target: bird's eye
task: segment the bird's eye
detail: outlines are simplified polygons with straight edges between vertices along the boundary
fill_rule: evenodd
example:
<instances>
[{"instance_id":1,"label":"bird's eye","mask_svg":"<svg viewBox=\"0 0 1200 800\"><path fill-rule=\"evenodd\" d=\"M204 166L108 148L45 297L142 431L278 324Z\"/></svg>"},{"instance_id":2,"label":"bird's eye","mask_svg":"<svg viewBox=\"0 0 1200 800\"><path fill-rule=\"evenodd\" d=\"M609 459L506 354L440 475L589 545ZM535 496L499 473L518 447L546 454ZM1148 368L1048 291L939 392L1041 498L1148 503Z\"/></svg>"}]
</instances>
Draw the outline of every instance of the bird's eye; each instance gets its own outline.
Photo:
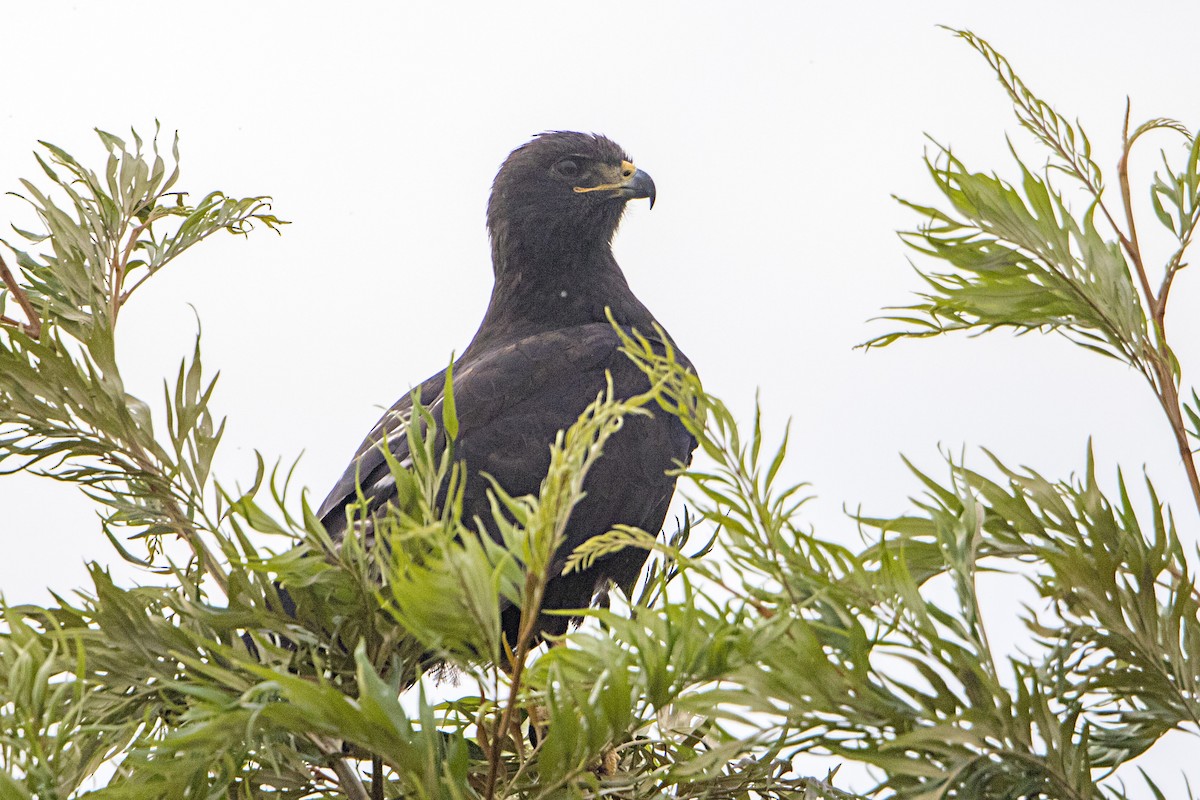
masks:
<instances>
[{"instance_id":1,"label":"bird's eye","mask_svg":"<svg viewBox=\"0 0 1200 800\"><path fill-rule=\"evenodd\" d=\"M574 178L580 173L580 166L575 160L569 159L565 159L556 163L554 168L557 173L567 178Z\"/></svg>"}]
</instances>

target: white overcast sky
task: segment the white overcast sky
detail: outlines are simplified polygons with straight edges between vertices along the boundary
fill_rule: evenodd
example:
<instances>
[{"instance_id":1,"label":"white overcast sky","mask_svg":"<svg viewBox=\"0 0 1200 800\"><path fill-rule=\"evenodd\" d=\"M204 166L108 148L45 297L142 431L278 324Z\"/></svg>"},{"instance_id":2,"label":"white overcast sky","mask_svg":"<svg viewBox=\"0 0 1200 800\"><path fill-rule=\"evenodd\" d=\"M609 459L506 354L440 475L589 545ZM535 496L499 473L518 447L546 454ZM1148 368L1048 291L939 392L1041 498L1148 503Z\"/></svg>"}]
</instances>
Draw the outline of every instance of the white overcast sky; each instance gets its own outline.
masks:
<instances>
[{"instance_id":1,"label":"white overcast sky","mask_svg":"<svg viewBox=\"0 0 1200 800\"><path fill-rule=\"evenodd\" d=\"M793 419L788 477L814 484L807 518L823 535L857 541L843 506L894 515L919 488L898 454L942 475L939 444L984 467L980 446L1057 479L1081 469L1089 436L1106 480L1120 463L1134 480L1147 468L1192 538L1197 521L1170 437L1151 395L1131 371L1050 337L995 335L908 343L867 354L853 347L888 327L868 320L921 287L894 232L919 221L891 198L935 199L921 159L930 133L974 167L1013 175L1004 135L1041 163L982 58L936 25L970 28L1004 52L1035 91L1086 125L1102 165L1112 171L1127 94L1136 120L1167 115L1200 126L1195 36L1200 20L1197 2L903 2L899 3L235 3L7 2L0 6L0 190L39 173L29 152L44 138L98 166L102 152L91 128L151 133L155 119L181 135L183 190L274 195L276 212L293 223L282 236L224 237L190 253L146 289L123 317L120 346L129 390L153 403L191 345L197 311L203 323L206 366L222 371L215 407L230 418L217 473L228 485L252 478L254 450L289 463L304 451L296 477L318 503L380 410L467 344L487 303L491 276L483 213L492 176L508 151L543 129L602 131L622 144L658 184L658 205L632 207L617 238L617 255L633 287L694 361L708 386L748 421L757 390L774 431ZM87 502L71 488L20 475L0 478L0 588L10 602L44 600L46 586L63 593L83 584L85 559L113 560ZM1183 358L1197 357L1196 279L1186 272L1177 284L1172 329ZM19 200L0 199L0 221L31 222ZM1134 168L1155 166L1152 146Z\"/></svg>"}]
</instances>

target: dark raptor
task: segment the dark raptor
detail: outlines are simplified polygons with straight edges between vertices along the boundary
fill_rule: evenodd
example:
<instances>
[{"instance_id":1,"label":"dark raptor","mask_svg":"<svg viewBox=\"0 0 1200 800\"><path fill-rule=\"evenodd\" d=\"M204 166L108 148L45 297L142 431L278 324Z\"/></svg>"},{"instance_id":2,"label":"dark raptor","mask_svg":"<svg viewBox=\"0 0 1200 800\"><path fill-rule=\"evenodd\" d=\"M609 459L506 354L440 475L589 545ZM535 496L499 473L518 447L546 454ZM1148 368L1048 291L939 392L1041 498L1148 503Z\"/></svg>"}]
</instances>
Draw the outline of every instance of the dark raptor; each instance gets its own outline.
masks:
<instances>
[{"instance_id":1,"label":"dark raptor","mask_svg":"<svg viewBox=\"0 0 1200 800\"><path fill-rule=\"evenodd\" d=\"M495 177L487 213L495 282L487 312L474 338L453 366L453 387L459 426L455 452L468 469L463 506L464 519L492 520L484 473L491 474L512 497L537 493L550 465L550 445L606 387L606 374L611 374L616 397L627 398L647 390L648 379L620 349L619 337L605 316L608 308L618 326L654 339L656 319L631 291L610 246L628 200L655 197L655 184L610 138L573 132L544 133L511 153ZM572 510L559 563L579 544L622 523L655 533L661 529L676 483L667 471L689 461L696 443L675 417L655 407L652 416L627 417L585 479L586 497ZM347 525L347 506L355 503L359 486L372 512L384 509L397 493L382 447L404 465L410 453L402 428L412 404L407 393L379 420L321 506L317 514L334 540L341 537ZM597 559L589 569L564 576L554 569L542 602L545 609L581 609L599 599L611 583L629 591L646 560L645 550L627 548ZM427 379L418 389L423 406L437 405L443 391L445 372ZM568 617L543 614L538 622L539 632L555 635L567 630ZM503 611L503 631L515 648L520 611L512 605ZM676 346L677 359L691 367Z\"/></svg>"}]
</instances>

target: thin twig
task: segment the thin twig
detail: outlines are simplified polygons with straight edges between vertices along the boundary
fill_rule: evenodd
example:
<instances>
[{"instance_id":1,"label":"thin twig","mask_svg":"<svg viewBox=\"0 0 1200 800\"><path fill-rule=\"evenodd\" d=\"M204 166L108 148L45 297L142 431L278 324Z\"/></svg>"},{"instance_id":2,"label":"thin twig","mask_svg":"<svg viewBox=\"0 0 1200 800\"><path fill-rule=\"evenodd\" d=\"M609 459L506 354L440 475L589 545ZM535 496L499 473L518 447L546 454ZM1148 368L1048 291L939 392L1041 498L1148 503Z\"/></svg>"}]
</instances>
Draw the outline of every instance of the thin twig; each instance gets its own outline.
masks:
<instances>
[{"instance_id":1,"label":"thin twig","mask_svg":"<svg viewBox=\"0 0 1200 800\"><path fill-rule=\"evenodd\" d=\"M371 800L384 800L383 765L383 761L381 756L376 755L372 757L372 773Z\"/></svg>"},{"instance_id":2,"label":"thin twig","mask_svg":"<svg viewBox=\"0 0 1200 800\"><path fill-rule=\"evenodd\" d=\"M156 271L149 271L139 277L132 286L125 290L120 295L118 305L123 305L129 299L130 295L150 278L156 274Z\"/></svg>"},{"instance_id":3,"label":"thin twig","mask_svg":"<svg viewBox=\"0 0 1200 800\"><path fill-rule=\"evenodd\" d=\"M147 230L157 218L152 215L147 221L134 227L130 233L125 248L119 256L115 254L112 263L112 282L110 304L110 311L113 326L115 324L120 308L127 296L122 290L128 262L141 234Z\"/></svg>"},{"instance_id":4,"label":"thin twig","mask_svg":"<svg viewBox=\"0 0 1200 800\"><path fill-rule=\"evenodd\" d=\"M0 324L21 328L29 336L34 339L40 338L42 323L40 317L34 308L27 295L18 283L0 253L0 277L28 318L28 322L23 324L6 317L0 317Z\"/></svg>"},{"instance_id":5,"label":"thin twig","mask_svg":"<svg viewBox=\"0 0 1200 800\"><path fill-rule=\"evenodd\" d=\"M187 543L199 561L205 574L213 580L224 595L229 596L228 576L212 551L203 540L197 527L187 516L177 500L170 492L169 487L164 504L164 510L177 535ZM138 444L135 451L127 449L128 455L143 472L153 475L161 475L157 460L152 457ZM172 482L167 478L168 485Z\"/></svg>"},{"instance_id":6,"label":"thin twig","mask_svg":"<svg viewBox=\"0 0 1200 800\"><path fill-rule=\"evenodd\" d=\"M1153 354L1150 361L1155 374L1152 382L1173 432L1198 512L1200 512L1200 480L1180 408L1180 401L1173 371L1170 366L1171 358L1166 342L1164 325L1167 296L1171 285L1172 271L1169 265L1159 294L1155 294L1151 288L1141 259L1132 204L1128 165L1132 142L1129 137L1130 104L1127 98L1122 138L1123 144L1118 169L1120 192L1128 226L1128 238L1117 232L1135 267L1143 293L1153 321L1155 338Z\"/></svg>"},{"instance_id":7,"label":"thin twig","mask_svg":"<svg viewBox=\"0 0 1200 800\"><path fill-rule=\"evenodd\" d=\"M494 797L499 768L499 757L500 745L504 738L510 735L510 727L513 723L513 713L518 699L524 665L529 653L537 620L540 615L542 596L545 584L544 576L538 576L531 572L526 577L526 600L523 606L517 648L511 662L510 689L508 701L502 713L496 734L489 749L489 769L484 797L490 800ZM515 739L519 745L519 734Z\"/></svg>"},{"instance_id":8,"label":"thin twig","mask_svg":"<svg viewBox=\"0 0 1200 800\"><path fill-rule=\"evenodd\" d=\"M1129 137L1129 122L1131 110L1131 102L1127 99L1122 135L1122 152L1117 166L1120 193L1128 227L1128 235L1123 234L1118 228L1117 232L1123 246L1134 265L1151 316L1157 321L1159 317L1159 301L1152 289L1145 270L1140 251L1132 205L1128 165L1132 142ZM1156 332L1161 339L1161 330L1156 326Z\"/></svg>"},{"instance_id":9,"label":"thin twig","mask_svg":"<svg viewBox=\"0 0 1200 800\"><path fill-rule=\"evenodd\" d=\"M345 793L349 800L371 800L361 779L345 759L340 747L334 741L314 733L308 733L307 738L316 745L319 751L330 759L330 767L338 777L340 787Z\"/></svg>"},{"instance_id":10,"label":"thin twig","mask_svg":"<svg viewBox=\"0 0 1200 800\"><path fill-rule=\"evenodd\" d=\"M1165 314L1169 293L1175 277L1179 270L1186 266L1183 262L1184 255L1191 243L1191 234L1200 219L1200 207L1193 209L1192 218L1186 234L1182 235L1180 247L1174 253L1166 266L1157 297L1158 303L1158 309L1156 317L1156 323L1160 331L1165 331Z\"/></svg>"},{"instance_id":11,"label":"thin twig","mask_svg":"<svg viewBox=\"0 0 1200 800\"><path fill-rule=\"evenodd\" d=\"M1157 331L1165 332L1165 312L1169 294L1174 278L1180 267L1180 259L1185 248L1181 248L1166 269L1157 297L1157 306L1154 319Z\"/></svg>"},{"instance_id":12,"label":"thin twig","mask_svg":"<svg viewBox=\"0 0 1200 800\"><path fill-rule=\"evenodd\" d=\"M1200 479L1189 440L1185 423L1180 408L1180 400L1172 371L1164 357L1153 360L1153 364L1158 372L1158 385L1156 393L1174 434L1179 452L1189 481L1197 511L1200 512Z\"/></svg>"},{"instance_id":13,"label":"thin twig","mask_svg":"<svg viewBox=\"0 0 1200 800\"><path fill-rule=\"evenodd\" d=\"M1167 267L1159 293L1155 294L1151 288L1143 264L1138 242L1130 186L1128 165L1133 141L1129 136L1130 102L1127 98L1122 135L1122 151L1118 164L1119 189L1128 227L1128 238L1118 230L1118 235L1136 270L1144 297L1154 324L1154 350L1148 354L1154 374L1152 384L1172 429L1198 512L1200 512L1200 480L1184 421L1174 372L1171 367L1172 359L1165 336L1165 317L1166 303L1173 276L1175 258Z\"/></svg>"}]
</instances>

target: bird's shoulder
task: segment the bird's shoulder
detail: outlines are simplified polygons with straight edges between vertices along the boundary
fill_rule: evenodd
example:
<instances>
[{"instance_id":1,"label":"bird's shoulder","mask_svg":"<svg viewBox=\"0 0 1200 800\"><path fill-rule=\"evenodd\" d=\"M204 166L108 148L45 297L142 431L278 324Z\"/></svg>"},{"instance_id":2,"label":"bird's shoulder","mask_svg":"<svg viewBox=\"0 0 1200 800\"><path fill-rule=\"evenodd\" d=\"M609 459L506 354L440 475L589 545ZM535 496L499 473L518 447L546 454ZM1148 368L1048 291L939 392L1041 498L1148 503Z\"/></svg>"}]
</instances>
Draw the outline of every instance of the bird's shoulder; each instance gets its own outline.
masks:
<instances>
[{"instance_id":1,"label":"bird's shoulder","mask_svg":"<svg viewBox=\"0 0 1200 800\"><path fill-rule=\"evenodd\" d=\"M621 349L620 335L605 321L535 333L508 341L500 341L478 351L469 348L453 366L452 390L459 427L458 440L463 449L470 450L470 439L490 440L503 432L504 436L522 435L539 442L573 423L585 406L603 390L610 374L620 395L628 396L643 389L644 380L639 369ZM442 414L446 376L444 369L402 397L384 413L359 447L350 465L322 504L317 516L323 517L355 496L357 486L387 479L388 468L384 448L401 464L410 456L405 428L412 414L414 396L440 422ZM519 426L520 430L496 431L495 425Z\"/></svg>"},{"instance_id":2,"label":"bird's shoulder","mask_svg":"<svg viewBox=\"0 0 1200 800\"><path fill-rule=\"evenodd\" d=\"M453 384L456 398L464 392L472 396L479 392L478 401L484 405L522 399L523 390L559 381L563 375L579 375L623 364L629 360L620 350L620 337L608 323L591 323L544 331L494 345L477 354L468 351L455 367Z\"/></svg>"}]
</instances>

